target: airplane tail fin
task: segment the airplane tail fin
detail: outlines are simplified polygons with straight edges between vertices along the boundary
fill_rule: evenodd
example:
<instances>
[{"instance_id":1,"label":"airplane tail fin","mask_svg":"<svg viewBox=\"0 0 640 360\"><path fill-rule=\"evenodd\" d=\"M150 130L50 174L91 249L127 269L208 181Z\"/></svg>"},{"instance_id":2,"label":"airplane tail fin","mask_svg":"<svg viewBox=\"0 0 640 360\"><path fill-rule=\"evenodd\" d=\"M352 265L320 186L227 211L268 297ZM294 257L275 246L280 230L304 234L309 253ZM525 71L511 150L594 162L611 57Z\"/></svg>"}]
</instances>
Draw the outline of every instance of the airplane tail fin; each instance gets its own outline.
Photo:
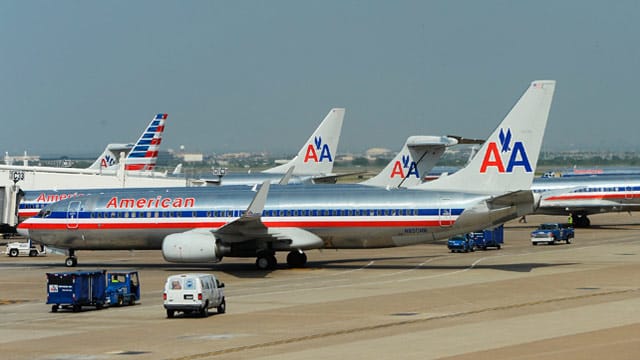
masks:
<instances>
[{"instance_id":1,"label":"airplane tail fin","mask_svg":"<svg viewBox=\"0 0 640 360\"><path fill-rule=\"evenodd\" d=\"M285 164L262 171L265 173L270 173L285 174L291 166L296 166L292 175L319 175L331 173L333 170L333 166L341 132L345 109L341 108L335 108L330 110L328 114L298 153L296 157Z\"/></svg>"},{"instance_id":2,"label":"airplane tail fin","mask_svg":"<svg viewBox=\"0 0 640 360\"><path fill-rule=\"evenodd\" d=\"M94 163L90 165L87 169L93 169L95 170L111 168L117 165L119 157L118 154L122 152L128 153L132 148L134 144L108 144L102 154L96 159Z\"/></svg>"},{"instance_id":3,"label":"airplane tail fin","mask_svg":"<svg viewBox=\"0 0 640 360\"><path fill-rule=\"evenodd\" d=\"M394 188L401 187L412 187L422 183L422 178L430 171L440 158L448 146L452 146L457 144L458 140L452 137L442 136L412 136L408 138L400 152L392 159L382 171L375 176L361 183L363 185Z\"/></svg>"},{"instance_id":4,"label":"airplane tail fin","mask_svg":"<svg viewBox=\"0 0 640 360\"><path fill-rule=\"evenodd\" d=\"M530 189L538 159L553 96L556 82L552 80L539 80L533 82L497 128L487 140L467 166L453 174L417 186L416 188L452 191L462 191L491 194L502 194L513 191Z\"/></svg>"},{"instance_id":5,"label":"airplane tail fin","mask_svg":"<svg viewBox=\"0 0 640 360\"><path fill-rule=\"evenodd\" d=\"M155 167L158 155L158 151L161 142L167 116L167 114L161 114L157 114L147 127L125 159L125 170L132 170L136 171L147 170L153 170Z\"/></svg>"}]
</instances>

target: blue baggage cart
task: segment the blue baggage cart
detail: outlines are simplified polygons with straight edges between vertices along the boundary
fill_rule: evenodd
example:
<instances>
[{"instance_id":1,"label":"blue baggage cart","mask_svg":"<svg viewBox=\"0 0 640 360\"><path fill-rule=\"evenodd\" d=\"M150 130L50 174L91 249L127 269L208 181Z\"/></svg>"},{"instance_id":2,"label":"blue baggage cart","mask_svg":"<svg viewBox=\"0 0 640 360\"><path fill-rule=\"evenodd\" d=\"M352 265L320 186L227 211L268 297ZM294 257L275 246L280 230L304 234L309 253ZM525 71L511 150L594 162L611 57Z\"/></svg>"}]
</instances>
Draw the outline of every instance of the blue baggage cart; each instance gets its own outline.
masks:
<instances>
[{"instance_id":1,"label":"blue baggage cart","mask_svg":"<svg viewBox=\"0 0 640 360\"><path fill-rule=\"evenodd\" d=\"M492 229L486 229L482 231L470 233L469 235L474 239L477 248L485 250L489 247L494 247L500 249L504 241L504 227L505 226L501 225L497 227Z\"/></svg>"},{"instance_id":2,"label":"blue baggage cart","mask_svg":"<svg viewBox=\"0 0 640 360\"><path fill-rule=\"evenodd\" d=\"M80 270L71 272L47 273L47 304L52 304L52 312L56 312L60 308L72 309L75 312L80 311L83 306L94 306L99 310L105 305L106 297L106 271L102 270L84 271Z\"/></svg>"}]
</instances>

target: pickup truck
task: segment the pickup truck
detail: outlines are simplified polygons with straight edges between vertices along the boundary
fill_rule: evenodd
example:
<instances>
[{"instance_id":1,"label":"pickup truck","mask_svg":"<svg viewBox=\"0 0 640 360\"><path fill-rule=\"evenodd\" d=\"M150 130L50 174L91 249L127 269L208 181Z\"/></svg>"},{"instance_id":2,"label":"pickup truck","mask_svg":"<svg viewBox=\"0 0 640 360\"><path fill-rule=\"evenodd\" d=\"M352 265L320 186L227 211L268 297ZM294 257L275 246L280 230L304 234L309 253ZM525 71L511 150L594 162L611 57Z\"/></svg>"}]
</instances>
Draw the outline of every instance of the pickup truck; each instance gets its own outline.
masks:
<instances>
[{"instance_id":1,"label":"pickup truck","mask_svg":"<svg viewBox=\"0 0 640 360\"><path fill-rule=\"evenodd\" d=\"M462 235L457 235L449 239L447 243L448 249L452 252L467 252L471 251L471 252L475 251L476 246L473 238L472 238L467 234Z\"/></svg>"},{"instance_id":2,"label":"pickup truck","mask_svg":"<svg viewBox=\"0 0 640 360\"><path fill-rule=\"evenodd\" d=\"M559 241L564 241L568 244L570 244L573 237L574 239L574 231L573 227L568 224L564 223L544 223L531 233L531 241L533 245L537 245L540 243L544 243L552 245Z\"/></svg>"}]
</instances>

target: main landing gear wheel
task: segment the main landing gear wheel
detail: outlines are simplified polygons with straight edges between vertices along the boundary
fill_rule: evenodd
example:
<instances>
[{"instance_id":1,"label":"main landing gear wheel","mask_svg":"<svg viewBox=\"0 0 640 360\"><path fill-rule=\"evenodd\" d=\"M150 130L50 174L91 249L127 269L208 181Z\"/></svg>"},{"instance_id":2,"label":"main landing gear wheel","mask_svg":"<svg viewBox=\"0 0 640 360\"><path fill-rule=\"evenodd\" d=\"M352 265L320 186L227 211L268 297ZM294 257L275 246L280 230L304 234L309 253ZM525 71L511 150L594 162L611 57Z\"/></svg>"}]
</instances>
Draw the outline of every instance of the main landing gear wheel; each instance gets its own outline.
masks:
<instances>
[{"instance_id":1,"label":"main landing gear wheel","mask_svg":"<svg viewBox=\"0 0 640 360\"><path fill-rule=\"evenodd\" d=\"M576 215L578 216L574 216L574 224L576 227L585 228L590 227L590 219L586 216L588 215Z\"/></svg>"},{"instance_id":2,"label":"main landing gear wheel","mask_svg":"<svg viewBox=\"0 0 640 360\"><path fill-rule=\"evenodd\" d=\"M301 268L305 266L307 261L307 257L305 253L303 251L299 250L295 250L288 253L287 258L287 264L288 264L290 268Z\"/></svg>"},{"instance_id":3,"label":"main landing gear wheel","mask_svg":"<svg viewBox=\"0 0 640 360\"><path fill-rule=\"evenodd\" d=\"M259 254L256 260L256 267L260 270L264 270L273 269L277 266L277 261L275 255L270 253L262 253L260 254Z\"/></svg>"},{"instance_id":4,"label":"main landing gear wheel","mask_svg":"<svg viewBox=\"0 0 640 360\"><path fill-rule=\"evenodd\" d=\"M69 249L68 252L68 256L65 260L65 266L68 267L75 267L77 264L77 259L75 255L75 250L73 249Z\"/></svg>"},{"instance_id":5,"label":"main landing gear wheel","mask_svg":"<svg viewBox=\"0 0 640 360\"><path fill-rule=\"evenodd\" d=\"M69 256L71 257L67 257L65 261L65 266L68 267L75 267L77 264L77 258L74 256Z\"/></svg>"}]
</instances>

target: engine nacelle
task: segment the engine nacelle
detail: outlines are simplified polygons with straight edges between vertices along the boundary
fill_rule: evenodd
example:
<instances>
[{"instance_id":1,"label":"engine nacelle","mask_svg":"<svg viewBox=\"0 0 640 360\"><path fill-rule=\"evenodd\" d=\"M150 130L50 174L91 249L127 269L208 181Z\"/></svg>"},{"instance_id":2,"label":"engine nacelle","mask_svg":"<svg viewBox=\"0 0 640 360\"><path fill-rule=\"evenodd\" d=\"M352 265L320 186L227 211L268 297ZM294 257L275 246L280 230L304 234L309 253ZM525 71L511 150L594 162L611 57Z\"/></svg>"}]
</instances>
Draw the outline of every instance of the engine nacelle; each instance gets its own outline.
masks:
<instances>
[{"instance_id":1,"label":"engine nacelle","mask_svg":"<svg viewBox=\"0 0 640 360\"><path fill-rule=\"evenodd\" d=\"M195 230L182 233L172 234L165 237L162 244L162 253L165 260L169 262L184 263L209 262L219 262L228 249L224 248L218 244L214 234L209 231L199 231Z\"/></svg>"}]
</instances>

